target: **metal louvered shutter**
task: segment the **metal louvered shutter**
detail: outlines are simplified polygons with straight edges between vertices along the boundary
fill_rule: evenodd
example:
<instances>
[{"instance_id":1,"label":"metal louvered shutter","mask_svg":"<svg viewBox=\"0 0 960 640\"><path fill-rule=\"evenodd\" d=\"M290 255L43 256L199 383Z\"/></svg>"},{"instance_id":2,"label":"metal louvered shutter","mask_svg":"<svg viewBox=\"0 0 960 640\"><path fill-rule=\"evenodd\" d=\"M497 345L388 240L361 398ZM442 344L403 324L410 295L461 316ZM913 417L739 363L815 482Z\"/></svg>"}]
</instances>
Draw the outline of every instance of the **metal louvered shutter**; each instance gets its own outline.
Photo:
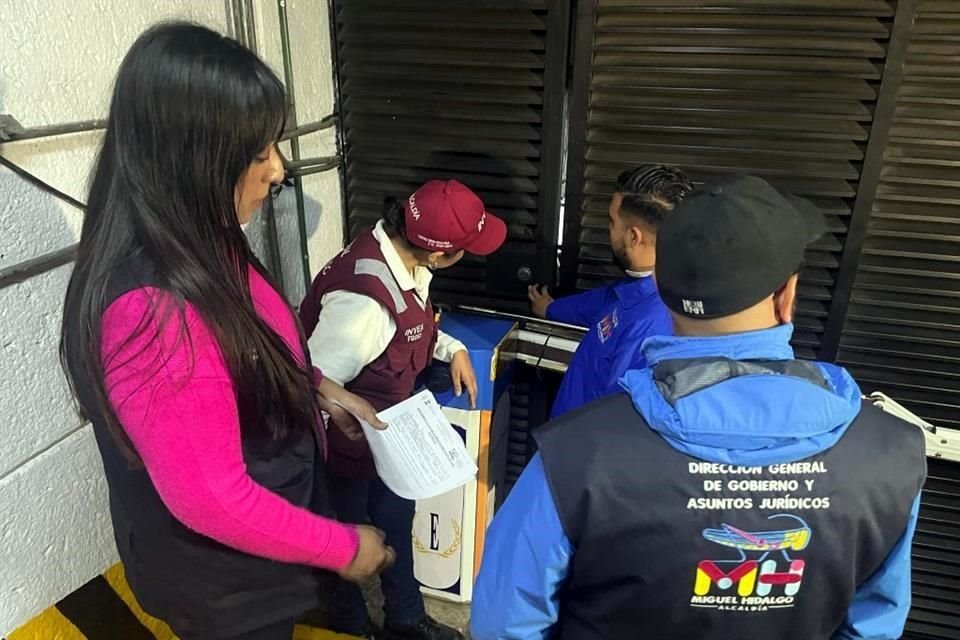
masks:
<instances>
[{"instance_id":1,"label":"metal louvered shutter","mask_svg":"<svg viewBox=\"0 0 960 640\"><path fill-rule=\"evenodd\" d=\"M888 140L879 165L878 185L865 227L862 249L855 257L850 299L842 312L837 359L852 372L865 391L882 390L937 427L960 428L960 176L960 66L960 2L950 1L914 1L910 6L903 67L892 109ZM931 459L913 550L913 603L904 638L960 638L960 463Z\"/></svg>"},{"instance_id":2,"label":"metal louvered shutter","mask_svg":"<svg viewBox=\"0 0 960 640\"><path fill-rule=\"evenodd\" d=\"M516 371L516 379L511 390L511 399L509 437L506 470L506 486L508 493L516 482L523 471L529 459L532 446L530 431L537 424L531 424L531 403L532 397L531 380L532 376L530 370L524 366Z\"/></svg>"},{"instance_id":3,"label":"metal louvered shutter","mask_svg":"<svg viewBox=\"0 0 960 640\"><path fill-rule=\"evenodd\" d=\"M930 423L943 427L960 428L960 62L960 2L920 2L907 53L878 188L843 325L838 360L848 367L867 392L880 388Z\"/></svg>"},{"instance_id":4,"label":"metal louvered shutter","mask_svg":"<svg viewBox=\"0 0 960 640\"><path fill-rule=\"evenodd\" d=\"M895 7L881 0L600 0L579 5L567 183L567 209L582 212L565 230L561 268L562 285L588 289L619 274L609 258L606 211L616 174L625 168L645 163L670 163L686 169L696 180L734 171L760 175L781 188L812 199L828 216L830 233L809 251L801 282L795 344L801 357L814 357L818 352L858 182Z\"/></svg>"},{"instance_id":5,"label":"metal louvered shutter","mask_svg":"<svg viewBox=\"0 0 960 640\"><path fill-rule=\"evenodd\" d=\"M928 480L924 488L919 520L912 548L913 603L904 638L915 639L933 639L960 638L960 463L930 459L928 470Z\"/></svg>"},{"instance_id":6,"label":"metal louvered shutter","mask_svg":"<svg viewBox=\"0 0 960 640\"><path fill-rule=\"evenodd\" d=\"M511 392L511 407L506 482L508 490L512 487L537 449L532 432L548 420L551 407L562 377L555 372L544 370L534 366L524 365L518 363Z\"/></svg>"},{"instance_id":7,"label":"metal louvered shutter","mask_svg":"<svg viewBox=\"0 0 960 640\"><path fill-rule=\"evenodd\" d=\"M525 284L516 278L519 267L529 267L531 274L554 270L560 189L560 172L569 13L569 0L483 0L336 0L334 21L342 144L345 158L344 187L350 237L379 219L384 196L404 198L429 178L456 178L479 193L492 213L503 217L509 225L509 241L493 261L467 256L457 266L438 272L431 291L436 302L477 304L515 311L526 311Z\"/></svg>"}]
</instances>

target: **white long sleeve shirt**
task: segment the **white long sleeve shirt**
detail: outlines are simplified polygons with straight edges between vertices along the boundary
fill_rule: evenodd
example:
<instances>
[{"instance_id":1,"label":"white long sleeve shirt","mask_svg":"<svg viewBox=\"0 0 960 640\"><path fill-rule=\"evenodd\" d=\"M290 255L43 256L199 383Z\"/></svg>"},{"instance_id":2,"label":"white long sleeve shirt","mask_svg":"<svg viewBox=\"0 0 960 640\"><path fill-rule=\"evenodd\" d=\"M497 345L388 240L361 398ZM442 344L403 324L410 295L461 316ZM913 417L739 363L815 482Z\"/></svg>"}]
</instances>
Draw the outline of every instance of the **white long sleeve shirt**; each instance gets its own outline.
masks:
<instances>
[{"instance_id":1,"label":"white long sleeve shirt","mask_svg":"<svg viewBox=\"0 0 960 640\"><path fill-rule=\"evenodd\" d=\"M347 384L359 375L360 371L383 353L395 335L396 325L389 311L377 301L366 295L340 290L325 294L321 300L322 307L318 323L308 342L312 363L322 371L324 376L341 385ZM382 223L378 223L373 232L383 254L386 263L401 289L407 291L414 290L418 301L423 309L429 296L429 287L432 277L430 269L417 266L411 275L382 227ZM433 356L441 361L450 362L456 353L466 349L463 343L440 331Z\"/></svg>"}]
</instances>

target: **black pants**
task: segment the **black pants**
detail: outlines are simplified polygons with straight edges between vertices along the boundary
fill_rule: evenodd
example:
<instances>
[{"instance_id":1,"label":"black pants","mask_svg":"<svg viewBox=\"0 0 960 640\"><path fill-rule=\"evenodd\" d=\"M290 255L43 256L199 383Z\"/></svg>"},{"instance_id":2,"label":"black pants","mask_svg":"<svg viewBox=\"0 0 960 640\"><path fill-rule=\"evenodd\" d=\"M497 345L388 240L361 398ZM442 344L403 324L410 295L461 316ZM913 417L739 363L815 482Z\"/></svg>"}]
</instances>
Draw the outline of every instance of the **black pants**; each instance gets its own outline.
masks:
<instances>
[{"instance_id":1,"label":"black pants","mask_svg":"<svg viewBox=\"0 0 960 640\"><path fill-rule=\"evenodd\" d=\"M287 620L238 635L224 636L218 636L215 640L291 640L293 635L296 620ZM214 640L207 635L202 635L178 634L179 640Z\"/></svg>"},{"instance_id":2,"label":"black pants","mask_svg":"<svg viewBox=\"0 0 960 640\"><path fill-rule=\"evenodd\" d=\"M380 575L385 604L386 619L392 624L402 626L416 624L426 615L419 584L414 576L412 538L412 531L415 503L398 496L388 489L379 478L372 480L331 477L331 496L340 521L355 524L371 523L385 532L387 544L396 550L396 563ZM362 592L357 585L337 579L330 605L330 620L337 631L361 634L370 622Z\"/></svg>"},{"instance_id":3,"label":"black pants","mask_svg":"<svg viewBox=\"0 0 960 640\"><path fill-rule=\"evenodd\" d=\"M228 640L291 640L293 635L295 621L286 621L237 636L232 637Z\"/></svg>"}]
</instances>

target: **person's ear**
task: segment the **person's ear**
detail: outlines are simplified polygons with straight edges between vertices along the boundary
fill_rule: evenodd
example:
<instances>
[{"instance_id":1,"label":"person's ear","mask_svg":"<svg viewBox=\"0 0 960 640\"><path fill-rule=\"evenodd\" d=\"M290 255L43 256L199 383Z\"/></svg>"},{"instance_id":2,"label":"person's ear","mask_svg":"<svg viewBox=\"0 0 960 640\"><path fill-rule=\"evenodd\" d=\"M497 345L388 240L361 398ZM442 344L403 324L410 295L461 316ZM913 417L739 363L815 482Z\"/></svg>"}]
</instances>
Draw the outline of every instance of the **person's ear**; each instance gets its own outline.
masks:
<instances>
[{"instance_id":1,"label":"person's ear","mask_svg":"<svg viewBox=\"0 0 960 640\"><path fill-rule=\"evenodd\" d=\"M464 256L465 252L462 249L453 254L443 253L435 253L431 254L431 269L445 269L457 263Z\"/></svg>"},{"instance_id":2,"label":"person's ear","mask_svg":"<svg viewBox=\"0 0 960 640\"><path fill-rule=\"evenodd\" d=\"M445 256L445 253L441 251L436 251L428 254L427 259L427 265L430 269L434 269L438 268L439 261Z\"/></svg>"},{"instance_id":3,"label":"person's ear","mask_svg":"<svg viewBox=\"0 0 960 640\"><path fill-rule=\"evenodd\" d=\"M636 248L642 245L644 238L644 231L638 226L634 225L634 226L629 227L627 236L628 246L627 248Z\"/></svg>"},{"instance_id":4,"label":"person's ear","mask_svg":"<svg viewBox=\"0 0 960 640\"><path fill-rule=\"evenodd\" d=\"M793 322L797 296L798 274L793 274L774 295L774 302L776 315L780 324L788 324Z\"/></svg>"}]
</instances>

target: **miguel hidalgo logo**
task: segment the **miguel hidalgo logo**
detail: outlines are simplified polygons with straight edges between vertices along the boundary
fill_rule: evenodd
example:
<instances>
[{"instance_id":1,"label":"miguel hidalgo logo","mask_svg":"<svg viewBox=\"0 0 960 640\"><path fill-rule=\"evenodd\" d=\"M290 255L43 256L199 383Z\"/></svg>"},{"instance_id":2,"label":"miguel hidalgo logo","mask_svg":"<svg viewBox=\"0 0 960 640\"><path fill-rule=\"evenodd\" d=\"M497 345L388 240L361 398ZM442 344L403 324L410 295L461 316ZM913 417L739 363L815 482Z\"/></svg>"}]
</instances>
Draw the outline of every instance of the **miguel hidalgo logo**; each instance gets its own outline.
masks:
<instances>
[{"instance_id":1,"label":"miguel hidalgo logo","mask_svg":"<svg viewBox=\"0 0 960 640\"><path fill-rule=\"evenodd\" d=\"M706 559L698 562L691 606L731 611L765 611L769 609L792 607L803 582L805 560L790 557L790 551L800 552L807 547L811 538L811 529L801 517L788 514L771 515L768 520L789 519L797 524L793 528L758 531L747 531L725 523L719 528L708 528L701 533L705 539L738 552L739 557L735 559ZM778 552L785 563L781 565L775 557L770 557ZM736 586L735 594L727 593Z\"/></svg>"}]
</instances>

